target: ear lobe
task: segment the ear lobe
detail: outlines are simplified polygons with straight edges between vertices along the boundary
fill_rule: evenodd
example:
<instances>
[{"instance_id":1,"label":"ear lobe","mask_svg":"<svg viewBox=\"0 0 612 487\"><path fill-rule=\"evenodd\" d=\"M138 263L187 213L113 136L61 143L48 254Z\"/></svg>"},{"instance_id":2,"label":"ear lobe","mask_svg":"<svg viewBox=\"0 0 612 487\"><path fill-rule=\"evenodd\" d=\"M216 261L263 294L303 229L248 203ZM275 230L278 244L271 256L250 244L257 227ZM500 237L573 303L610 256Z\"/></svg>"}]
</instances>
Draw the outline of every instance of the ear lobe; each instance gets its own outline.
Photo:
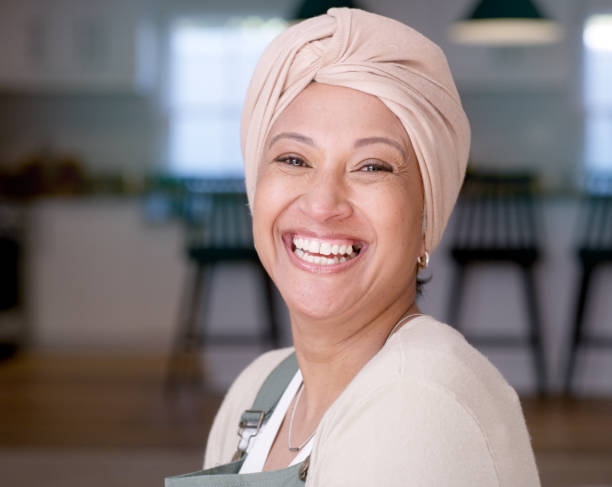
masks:
<instances>
[{"instance_id":1,"label":"ear lobe","mask_svg":"<svg viewBox=\"0 0 612 487\"><path fill-rule=\"evenodd\" d=\"M419 250L419 255L423 255L427 252L426 247L425 239L425 235L423 235L421 242L421 244Z\"/></svg>"},{"instance_id":2,"label":"ear lobe","mask_svg":"<svg viewBox=\"0 0 612 487\"><path fill-rule=\"evenodd\" d=\"M418 256L417 257L417 262L418 270L421 270L427 268L429 264L430 258L429 254L426 249L425 240L423 236L420 247Z\"/></svg>"}]
</instances>

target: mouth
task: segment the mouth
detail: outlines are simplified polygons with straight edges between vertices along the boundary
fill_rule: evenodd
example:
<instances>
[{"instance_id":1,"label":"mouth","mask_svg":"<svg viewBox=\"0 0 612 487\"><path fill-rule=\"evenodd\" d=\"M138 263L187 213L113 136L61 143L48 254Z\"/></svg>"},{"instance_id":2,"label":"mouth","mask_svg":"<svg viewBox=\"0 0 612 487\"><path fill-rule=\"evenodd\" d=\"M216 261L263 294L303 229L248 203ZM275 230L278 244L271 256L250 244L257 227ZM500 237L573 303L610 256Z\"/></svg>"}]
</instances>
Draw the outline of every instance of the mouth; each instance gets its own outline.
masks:
<instances>
[{"instance_id":1,"label":"mouth","mask_svg":"<svg viewBox=\"0 0 612 487\"><path fill-rule=\"evenodd\" d=\"M297 233L286 236L286 241L289 245L291 252L297 259L301 263L308 267L312 266L333 268L339 266L345 267L346 264L358 258L360 254L364 251L365 246L364 242L355 239L343 238L322 238Z\"/></svg>"}]
</instances>

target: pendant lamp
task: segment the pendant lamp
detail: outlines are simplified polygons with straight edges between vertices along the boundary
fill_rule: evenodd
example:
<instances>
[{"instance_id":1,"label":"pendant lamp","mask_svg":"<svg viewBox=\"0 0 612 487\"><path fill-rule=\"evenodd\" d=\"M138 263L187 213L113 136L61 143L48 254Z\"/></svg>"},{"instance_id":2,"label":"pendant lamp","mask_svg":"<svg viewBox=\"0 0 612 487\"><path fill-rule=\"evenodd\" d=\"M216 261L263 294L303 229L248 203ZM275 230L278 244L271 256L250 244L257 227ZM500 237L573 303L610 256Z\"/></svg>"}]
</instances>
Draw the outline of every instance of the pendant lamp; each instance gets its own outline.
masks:
<instances>
[{"instance_id":1,"label":"pendant lamp","mask_svg":"<svg viewBox=\"0 0 612 487\"><path fill-rule=\"evenodd\" d=\"M453 24L450 28L450 38L458 43L482 45L514 46L553 43L561 40L562 34L559 24L544 15L532 0L479 0L469 16Z\"/></svg>"},{"instance_id":2,"label":"pendant lamp","mask_svg":"<svg viewBox=\"0 0 612 487\"><path fill-rule=\"evenodd\" d=\"M297 21L320 15L325 14L329 8L338 7L360 8L353 2L349 0L303 0L298 6L292 18Z\"/></svg>"}]
</instances>

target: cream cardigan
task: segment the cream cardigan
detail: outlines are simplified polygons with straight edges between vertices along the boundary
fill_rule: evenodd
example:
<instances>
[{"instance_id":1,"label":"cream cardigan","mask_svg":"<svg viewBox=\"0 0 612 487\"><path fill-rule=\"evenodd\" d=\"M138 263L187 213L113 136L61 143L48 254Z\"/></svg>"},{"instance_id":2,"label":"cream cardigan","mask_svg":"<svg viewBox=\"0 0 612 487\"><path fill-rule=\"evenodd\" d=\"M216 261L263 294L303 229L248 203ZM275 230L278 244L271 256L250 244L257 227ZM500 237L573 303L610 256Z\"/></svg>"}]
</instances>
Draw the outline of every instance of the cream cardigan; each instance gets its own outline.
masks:
<instances>
[{"instance_id":1,"label":"cream cardigan","mask_svg":"<svg viewBox=\"0 0 612 487\"><path fill-rule=\"evenodd\" d=\"M326 412L317 429L306 486L335 487L409 486L414 487L535 487L540 485L534 457L519 400L515 392L486 358L467 343L460 333L428 316L421 316L414 319L398 330L389 341L363 368ZM237 425L242 411L250 408L256 394L267 375L293 349L282 349L263 354L243 371L227 393L210 431L205 456L205 468L229 462L237 444Z\"/></svg>"}]
</instances>

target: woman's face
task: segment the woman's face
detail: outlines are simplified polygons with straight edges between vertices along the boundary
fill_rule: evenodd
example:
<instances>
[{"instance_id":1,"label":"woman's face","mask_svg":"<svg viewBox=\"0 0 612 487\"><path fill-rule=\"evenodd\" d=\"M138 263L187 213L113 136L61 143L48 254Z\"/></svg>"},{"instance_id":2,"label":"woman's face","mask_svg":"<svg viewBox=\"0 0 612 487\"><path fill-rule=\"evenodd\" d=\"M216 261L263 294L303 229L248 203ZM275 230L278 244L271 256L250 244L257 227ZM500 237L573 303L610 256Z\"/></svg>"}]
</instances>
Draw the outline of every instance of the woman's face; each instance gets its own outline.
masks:
<instances>
[{"instance_id":1,"label":"woman's face","mask_svg":"<svg viewBox=\"0 0 612 487\"><path fill-rule=\"evenodd\" d=\"M291 313L318 319L359 316L372 317L400 300L408 307L414 300L416 277L416 259L424 250L422 230L423 194L416 158L408 136L397 117L376 97L349 88L313 83L294 99L273 124L265 144L259 171L253 208L253 223L255 244L261 260L282 294Z\"/></svg>"}]
</instances>

